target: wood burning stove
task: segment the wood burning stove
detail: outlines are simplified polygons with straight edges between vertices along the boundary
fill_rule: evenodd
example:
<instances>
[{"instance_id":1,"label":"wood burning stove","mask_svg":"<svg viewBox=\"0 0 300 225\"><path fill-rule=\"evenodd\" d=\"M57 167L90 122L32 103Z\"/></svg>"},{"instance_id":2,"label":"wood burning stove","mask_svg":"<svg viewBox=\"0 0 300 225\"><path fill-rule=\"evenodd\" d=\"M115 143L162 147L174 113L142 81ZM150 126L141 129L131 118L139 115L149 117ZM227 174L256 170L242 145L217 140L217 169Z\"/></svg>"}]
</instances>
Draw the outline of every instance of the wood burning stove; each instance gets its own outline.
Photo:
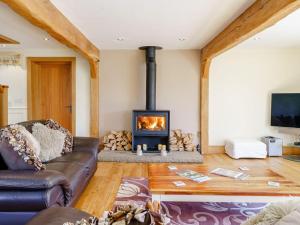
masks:
<instances>
[{"instance_id":1,"label":"wood burning stove","mask_svg":"<svg viewBox=\"0 0 300 225\"><path fill-rule=\"evenodd\" d=\"M156 110L156 66L155 55L156 51L163 48L156 46L145 46L140 48L141 50L145 50L146 56L146 110L134 110L132 117L132 150L135 151L137 150L137 145L147 144L147 152L158 152L158 144L166 145L166 148L168 151L169 147L170 121L170 111L166 110Z\"/></svg>"},{"instance_id":2,"label":"wood burning stove","mask_svg":"<svg viewBox=\"0 0 300 225\"><path fill-rule=\"evenodd\" d=\"M134 151L138 150L137 149L137 145L147 144L147 152L158 152L158 144L166 145L166 148L169 149L169 139L170 129L169 125L170 117L170 111L166 110L158 110L153 111L149 110L134 110L132 120L132 146Z\"/></svg>"}]
</instances>

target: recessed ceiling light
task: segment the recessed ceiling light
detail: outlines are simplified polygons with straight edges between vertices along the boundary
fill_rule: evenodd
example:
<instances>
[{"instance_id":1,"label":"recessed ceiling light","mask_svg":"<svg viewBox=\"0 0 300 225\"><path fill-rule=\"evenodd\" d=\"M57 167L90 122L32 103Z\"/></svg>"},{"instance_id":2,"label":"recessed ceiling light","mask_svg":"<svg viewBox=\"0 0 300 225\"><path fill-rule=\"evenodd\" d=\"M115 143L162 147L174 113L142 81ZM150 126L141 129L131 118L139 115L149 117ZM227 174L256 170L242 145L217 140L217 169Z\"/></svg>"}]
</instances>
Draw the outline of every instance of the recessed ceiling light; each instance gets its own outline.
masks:
<instances>
[{"instance_id":1,"label":"recessed ceiling light","mask_svg":"<svg viewBox=\"0 0 300 225\"><path fill-rule=\"evenodd\" d=\"M262 38L258 37L254 37L254 40L260 40Z\"/></svg>"},{"instance_id":2,"label":"recessed ceiling light","mask_svg":"<svg viewBox=\"0 0 300 225\"><path fill-rule=\"evenodd\" d=\"M180 41L186 41L186 38L184 37L182 37L177 39Z\"/></svg>"},{"instance_id":3,"label":"recessed ceiling light","mask_svg":"<svg viewBox=\"0 0 300 225\"><path fill-rule=\"evenodd\" d=\"M3 48L7 47L6 46L6 44L1 44L0 46Z\"/></svg>"},{"instance_id":4,"label":"recessed ceiling light","mask_svg":"<svg viewBox=\"0 0 300 225\"><path fill-rule=\"evenodd\" d=\"M44 38L45 41L49 41L49 38L47 37Z\"/></svg>"},{"instance_id":5,"label":"recessed ceiling light","mask_svg":"<svg viewBox=\"0 0 300 225\"><path fill-rule=\"evenodd\" d=\"M118 41L124 41L126 39L123 37L119 37L115 39Z\"/></svg>"}]
</instances>

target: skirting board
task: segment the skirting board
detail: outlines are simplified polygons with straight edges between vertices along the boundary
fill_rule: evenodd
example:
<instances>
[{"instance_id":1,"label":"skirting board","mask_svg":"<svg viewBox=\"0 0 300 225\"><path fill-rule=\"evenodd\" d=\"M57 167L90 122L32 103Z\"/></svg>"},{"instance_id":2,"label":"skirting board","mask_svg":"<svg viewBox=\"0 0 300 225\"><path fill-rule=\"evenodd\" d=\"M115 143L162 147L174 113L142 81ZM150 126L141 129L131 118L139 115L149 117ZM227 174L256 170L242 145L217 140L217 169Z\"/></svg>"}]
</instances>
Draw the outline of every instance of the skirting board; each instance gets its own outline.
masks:
<instances>
[{"instance_id":1,"label":"skirting board","mask_svg":"<svg viewBox=\"0 0 300 225\"><path fill-rule=\"evenodd\" d=\"M300 148L297 147L285 146L283 148L283 155L300 155ZM209 153L207 154L221 154L225 153L225 146L209 146Z\"/></svg>"}]
</instances>

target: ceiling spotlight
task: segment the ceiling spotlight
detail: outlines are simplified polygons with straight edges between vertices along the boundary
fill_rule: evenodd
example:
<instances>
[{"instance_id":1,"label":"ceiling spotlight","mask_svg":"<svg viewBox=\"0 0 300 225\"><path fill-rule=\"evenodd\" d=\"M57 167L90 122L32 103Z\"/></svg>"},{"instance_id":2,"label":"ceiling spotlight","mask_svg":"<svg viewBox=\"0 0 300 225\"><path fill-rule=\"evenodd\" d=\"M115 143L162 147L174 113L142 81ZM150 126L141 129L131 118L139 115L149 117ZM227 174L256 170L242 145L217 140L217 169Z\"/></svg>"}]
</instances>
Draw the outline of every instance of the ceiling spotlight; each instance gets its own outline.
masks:
<instances>
[{"instance_id":1,"label":"ceiling spotlight","mask_svg":"<svg viewBox=\"0 0 300 225\"><path fill-rule=\"evenodd\" d=\"M1 44L0 46L3 48L7 47L6 46L6 44Z\"/></svg>"},{"instance_id":2,"label":"ceiling spotlight","mask_svg":"<svg viewBox=\"0 0 300 225\"><path fill-rule=\"evenodd\" d=\"M123 37L119 37L115 40L120 41L124 41L126 39Z\"/></svg>"},{"instance_id":3,"label":"ceiling spotlight","mask_svg":"<svg viewBox=\"0 0 300 225\"><path fill-rule=\"evenodd\" d=\"M45 41L49 41L49 38L47 37L44 38Z\"/></svg>"},{"instance_id":4,"label":"ceiling spotlight","mask_svg":"<svg viewBox=\"0 0 300 225\"><path fill-rule=\"evenodd\" d=\"M183 38L178 38L179 41L186 41L186 38L182 37Z\"/></svg>"}]
</instances>

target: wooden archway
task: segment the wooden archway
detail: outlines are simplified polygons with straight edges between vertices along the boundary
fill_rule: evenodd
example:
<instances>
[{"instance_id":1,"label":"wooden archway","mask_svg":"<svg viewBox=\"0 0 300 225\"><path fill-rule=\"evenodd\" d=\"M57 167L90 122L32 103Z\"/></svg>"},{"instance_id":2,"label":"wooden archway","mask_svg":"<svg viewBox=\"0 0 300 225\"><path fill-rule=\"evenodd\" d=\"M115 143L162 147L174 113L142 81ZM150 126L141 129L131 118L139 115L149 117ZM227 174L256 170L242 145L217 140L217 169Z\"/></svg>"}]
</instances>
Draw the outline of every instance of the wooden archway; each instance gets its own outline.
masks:
<instances>
[{"instance_id":1,"label":"wooden archway","mask_svg":"<svg viewBox=\"0 0 300 225\"><path fill-rule=\"evenodd\" d=\"M274 24L300 7L300 0L257 0L236 19L219 34L201 50L201 58L200 99L200 125L201 145L202 153L204 154L215 153L209 149L209 80L209 69L213 58L235 46L240 43Z\"/></svg>"}]
</instances>

